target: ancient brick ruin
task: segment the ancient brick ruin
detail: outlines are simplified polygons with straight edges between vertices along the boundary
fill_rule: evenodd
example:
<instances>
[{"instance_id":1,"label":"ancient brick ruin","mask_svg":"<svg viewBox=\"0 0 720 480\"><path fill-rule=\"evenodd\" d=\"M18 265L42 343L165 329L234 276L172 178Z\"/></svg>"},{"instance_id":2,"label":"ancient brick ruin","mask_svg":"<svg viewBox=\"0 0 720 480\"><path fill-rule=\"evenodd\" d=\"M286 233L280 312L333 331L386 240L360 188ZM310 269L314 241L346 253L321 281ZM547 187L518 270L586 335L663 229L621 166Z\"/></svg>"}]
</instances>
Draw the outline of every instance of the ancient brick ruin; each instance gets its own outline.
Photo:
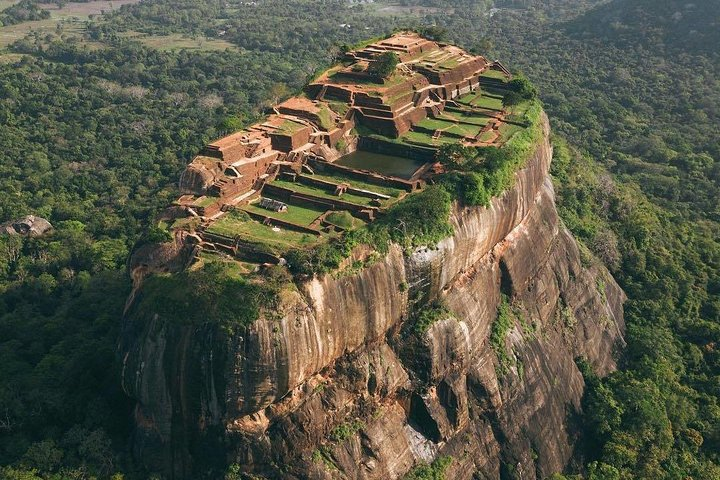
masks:
<instances>
[{"instance_id":1,"label":"ancient brick ruin","mask_svg":"<svg viewBox=\"0 0 720 480\"><path fill-rule=\"evenodd\" d=\"M189 218L200 219L193 224L195 242L209 244L213 248L219 245L236 255L241 241L224 234L209 235L208 226L231 210L259 204L260 198L268 195L279 201L328 211L343 210L364 221L370 221L383 210L384 193L366 186L378 185L409 192L422 187L425 178L433 172L431 161L443 135L454 141L480 146L494 143L500 136L491 134L502 124L505 112L500 108L484 111L488 121L482 128L462 121L466 118L477 114L470 103L462 105L453 100L480 90L482 84L506 81L511 75L502 65L468 53L455 46L431 41L411 32L403 32L346 54L343 62L327 71L308 85L303 95L286 100L273 108L274 112L262 122L210 143L189 165L182 175L179 184L182 195L175 204ZM359 148L396 151L401 156L412 156L426 160L427 164L409 178L399 178L375 172L368 168L349 168L334 164L338 159ZM257 221L307 233L322 234L322 221L301 226L276 215L265 215L256 209L248 212ZM400 60L394 73L385 79L377 78L369 67L382 53L394 52ZM317 170L349 178L348 182L313 178ZM448 128L424 127L421 121L435 119L448 122ZM296 189L272 184L277 178L296 182L304 188ZM402 136L414 133L427 134L426 145ZM371 198L371 202L346 201L343 197L348 194ZM313 194L312 188L334 193L335 197ZM361 181L366 188L354 187L352 178Z\"/></svg>"}]
</instances>

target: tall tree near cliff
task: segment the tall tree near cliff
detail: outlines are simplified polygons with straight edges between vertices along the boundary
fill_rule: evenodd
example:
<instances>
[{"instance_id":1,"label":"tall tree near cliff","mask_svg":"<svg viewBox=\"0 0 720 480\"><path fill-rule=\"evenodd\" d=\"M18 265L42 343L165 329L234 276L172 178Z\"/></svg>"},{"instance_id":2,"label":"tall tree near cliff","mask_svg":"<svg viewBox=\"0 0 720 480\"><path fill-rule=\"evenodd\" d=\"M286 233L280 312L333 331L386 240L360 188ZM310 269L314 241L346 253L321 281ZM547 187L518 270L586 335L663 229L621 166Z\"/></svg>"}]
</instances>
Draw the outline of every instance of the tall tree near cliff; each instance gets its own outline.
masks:
<instances>
[{"instance_id":1,"label":"tall tree near cliff","mask_svg":"<svg viewBox=\"0 0 720 480\"><path fill-rule=\"evenodd\" d=\"M274 105L280 102L280 100L284 98L289 95L289 89L287 85L279 82L272 85L269 91L269 101L270 105Z\"/></svg>"}]
</instances>

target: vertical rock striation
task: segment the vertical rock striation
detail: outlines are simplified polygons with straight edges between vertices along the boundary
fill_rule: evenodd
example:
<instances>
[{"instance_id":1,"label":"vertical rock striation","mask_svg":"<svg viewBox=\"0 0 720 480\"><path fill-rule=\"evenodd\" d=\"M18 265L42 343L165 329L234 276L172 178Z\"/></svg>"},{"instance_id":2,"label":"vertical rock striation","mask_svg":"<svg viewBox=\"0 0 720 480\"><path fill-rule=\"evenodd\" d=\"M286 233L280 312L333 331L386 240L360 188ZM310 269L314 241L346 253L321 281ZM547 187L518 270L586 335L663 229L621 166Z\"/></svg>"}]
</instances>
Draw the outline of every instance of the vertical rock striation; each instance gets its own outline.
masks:
<instances>
[{"instance_id":1,"label":"vertical rock striation","mask_svg":"<svg viewBox=\"0 0 720 480\"><path fill-rule=\"evenodd\" d=\"M266 312L247 330L230 334L212 326L187 326L129 306L121 348L124 362L123 387L137 401L134 451L149 470L161 472L171 478L217 478L228 463L238 464L241 470L270 478L322 478L385 479L402 477L416 464L444 456L453 457L446 478L499 478L502 471L524 479L543 478L564 468L571 455L574 436L569 418L579 409L584 383L574 359L583 357L602 375L615 369L614 355L623 345L623 293L603 266L588 260L558 218L548 171L552 155L546 118L544 140L516 177L515 185L486 208L454 208L451 219L455 234L433 248L422 248L408 256L394 246L383 260L351 276L315 278L283 294L280 311ZM453 314L432 324L422 335L410 331L407 320L416 308L440 298ZM489 341L502 301L513 318L502 346Z\"/></svg>"}]
</instances>

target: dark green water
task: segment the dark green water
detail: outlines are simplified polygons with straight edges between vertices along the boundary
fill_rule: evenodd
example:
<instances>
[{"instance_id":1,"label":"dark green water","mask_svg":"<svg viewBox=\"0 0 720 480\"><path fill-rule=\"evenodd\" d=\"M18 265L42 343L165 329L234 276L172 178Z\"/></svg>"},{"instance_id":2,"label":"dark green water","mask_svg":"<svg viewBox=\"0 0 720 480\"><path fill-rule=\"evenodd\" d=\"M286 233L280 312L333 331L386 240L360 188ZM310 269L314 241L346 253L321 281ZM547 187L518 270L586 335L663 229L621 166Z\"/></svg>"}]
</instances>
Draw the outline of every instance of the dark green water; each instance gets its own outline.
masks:
<instances>
[{"instance_id":1,"label":"dark green water","mask_svg":"<svg viewBox=\"0 0 720 480\"><path fill-rule=\"evenodd\" d=\"M396 177L405 179L409 179L426 162L405 158L359 150L355 152L344 156L333 163L338 165L358 169L372 171L383 175Z\"/></svg>"}]
</instances>

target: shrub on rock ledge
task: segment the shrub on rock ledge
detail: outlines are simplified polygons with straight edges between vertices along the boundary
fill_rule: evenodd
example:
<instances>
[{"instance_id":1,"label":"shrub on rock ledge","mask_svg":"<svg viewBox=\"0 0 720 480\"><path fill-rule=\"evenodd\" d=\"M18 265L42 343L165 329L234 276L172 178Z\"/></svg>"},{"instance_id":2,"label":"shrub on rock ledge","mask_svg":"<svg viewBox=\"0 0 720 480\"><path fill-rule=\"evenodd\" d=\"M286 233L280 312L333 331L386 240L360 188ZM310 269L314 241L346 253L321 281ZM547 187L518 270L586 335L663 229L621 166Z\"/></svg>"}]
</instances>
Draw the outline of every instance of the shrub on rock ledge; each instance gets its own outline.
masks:
<instances>
[{"instance_id":1,"label":"shrub on rock ledge","mask_svg":"<svg viewBox=\"0 0 720 480\"><path fill-rule=\"evenodd\" d=\"M385 52L377 57L377 59L370 64L367 71L376 77L384 79L389 77L395 70L399 62L399 58L395 53L389 52Z\"/></svg>"},{"instance_id":2,"label":"shrub on rock ledge","mask_svg":"<svg viewBox=\"0 0 720 480\"><path fill-rule=\"evenodd\" d=\"M250 326L259 316L262 307L270 307L275 304L280 287L287 279L276 275L270 275L264 278L264 282L253 281L237 274L229 264L218 262L208 264L197 270L191 270L173 275L155 275L146 279L139 294L138 310L151 315L157 315L163 319L181 323L194 324L215 323L232 330L236 327Z\"/></svg>"}]
</instances>

